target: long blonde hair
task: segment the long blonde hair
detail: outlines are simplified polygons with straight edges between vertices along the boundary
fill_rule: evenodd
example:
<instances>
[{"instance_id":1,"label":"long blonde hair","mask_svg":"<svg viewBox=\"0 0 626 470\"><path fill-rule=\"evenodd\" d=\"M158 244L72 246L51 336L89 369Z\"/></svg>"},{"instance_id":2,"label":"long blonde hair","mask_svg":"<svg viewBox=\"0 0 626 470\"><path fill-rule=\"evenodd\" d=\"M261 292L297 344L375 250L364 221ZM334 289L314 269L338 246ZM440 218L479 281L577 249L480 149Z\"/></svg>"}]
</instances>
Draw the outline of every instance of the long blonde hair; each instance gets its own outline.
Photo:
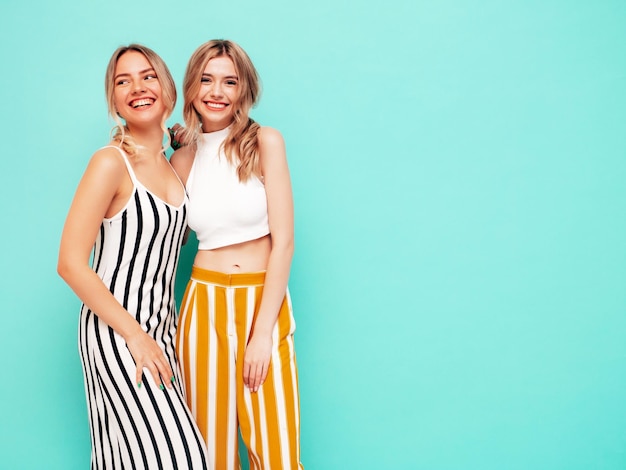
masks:
<instances>
[{"instance_id":1,"label":"long blonde hair","mask_svg":"<svg viewBox=\"0 0 626 470\"><path fill-rule=\"evenodd\" d=\"M115 84L114 79L116 66L118 61L122 55L129 51L135 51L141 53L148 61L156 73L162 92L161 98L165 108L165 112L161 123L161 127L169 142L170 137L165 124L166 120L171 114L174 108L177 97L175 83L167 66L163 60L151 49L145 46L133 43L126 46L121 46L114 52L107 66L105 77L105 91L109 112L117 125L112 129L112 140L117 143L129 156L135 156L138 152L138 147L131 135L130 135L126 126L122 121L115 108L114 95Z\"/></svg>"},{"instance_id":2,"label":"long blonde hair","mask_svg":"<svg viewBox=\"0 0 626 470\"><path fill-rule=\"evenodd\" d=\"M192 55L188 63L183 83L184 106L183 113L186 129L179 141L184 145L190 145L195 150L202 131L201 118L192 103L198 94L201 86L201 78L207 64L211 59L219 57L227 57L231 59L237 72L240 93L237 102L233 103L234 111L230 131L224 143L224 152L229 161L233 164L238 164L237 171L240 182L246 181L254 174L260 177L258 141L257 134L260 126L253 120L248 115L251 108L257 103L260 93L260 82L256 69L246 52L237 44L228 40L211 40L201 45Z\"/></svg>"}]
</instances>

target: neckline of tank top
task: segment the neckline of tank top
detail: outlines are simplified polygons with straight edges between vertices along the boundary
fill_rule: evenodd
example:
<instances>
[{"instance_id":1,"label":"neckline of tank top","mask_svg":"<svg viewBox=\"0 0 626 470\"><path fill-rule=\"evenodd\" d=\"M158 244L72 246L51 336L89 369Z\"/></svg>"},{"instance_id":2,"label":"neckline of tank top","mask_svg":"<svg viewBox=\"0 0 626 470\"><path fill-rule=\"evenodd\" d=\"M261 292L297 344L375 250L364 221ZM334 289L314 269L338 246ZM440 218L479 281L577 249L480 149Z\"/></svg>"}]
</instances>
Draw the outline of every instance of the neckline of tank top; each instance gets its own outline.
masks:
<instances>
[{"instance_id":1,"label":"neckline of tank top","mask_svg":"<svg viewBox=\"0 0 626 470\"><path fill-rule=\"evenodd\" d=\"M226 128L211 132L203 133L200 134L202 143L206 143L221 142L228 134L230 132L231 126L226 127Z\"/></svg>"},{"instance_id":2,"label":"neckline of tank top","mask_svg":"<svg viewBox=\"0 0 626 470\"><path fill-rule=\"evenodd\" d=\"M157 195L143 184L135 175L134 184L136 188L140 187L147 193L164 204L176 210L181 210L184 206L187 199L187 194L186 189L182 186L183 192L183 198L180 204L177 206L173 204L166 201Z\"/></svg>"},{"instance_id":3,"label":"neckline of tank top","mask_svg":"<svg viewBox=\"0 0 626 470\"><path fill-rule=\"evenodd\" d=\"M147 193L164 204L178 211L183 208L187 199L187 192L185 187L167 158L163 156L164 157L174 175L177 179L183 191L183 197L181 202L179 205L175 205L164 200L142 183L137 176L124 150L119 147L112 145L108 146L109 147L116 148L121 152L126 165L135 188L140 187ZM126 209L127 205L126 203L122 210ZM132 196L128 201L132 200Z\"/></svg>"}]
</instances>

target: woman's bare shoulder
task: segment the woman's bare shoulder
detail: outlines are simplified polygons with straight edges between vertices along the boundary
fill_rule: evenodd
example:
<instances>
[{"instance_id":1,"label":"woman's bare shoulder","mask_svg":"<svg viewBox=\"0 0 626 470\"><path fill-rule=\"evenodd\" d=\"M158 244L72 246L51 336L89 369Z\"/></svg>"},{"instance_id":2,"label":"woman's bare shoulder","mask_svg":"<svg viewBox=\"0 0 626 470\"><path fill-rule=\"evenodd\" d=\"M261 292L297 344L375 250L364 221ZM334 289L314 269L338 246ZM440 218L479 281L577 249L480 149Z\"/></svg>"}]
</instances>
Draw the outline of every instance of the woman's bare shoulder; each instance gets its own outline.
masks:
<instances>
[{"instance_id":1,"label":"woman's bare shoulder","mask_svg":"<svg viewBox=\"0 0 626 470\"><path fill-rule=\"evenodd\" d=\"M119 149L112 147L103 147L94 152L89 163L89 168L98 171L105 173L103 174L113 173L126 172L126 166L124 162L123 157Z\"/></svg>"},{"instance_id":2,"label":"woman's bare shoulder","mask_svg":"<svg viewBox=\"0 0 626 470\"><path fill-rule=\"evenodd\" d=\"M195 154L189 146L185 146L180 148L173 153L170 158L170 162L173 166L180 165L190 164L193 160Z\"/></svg>"},{"instance_id":3,"label":"woman's bare shoulder","mask_svg":"<svg viewBox=\"0 0 626 470\"><path fill-rule=\"evenodd\" d=\"M271 127L265 126L261 126L258 131L257 136L258 140L261 145L280 145L284 144L284 140L282 134L276 129Z\"/></svg>"},{"instance_id":4,"label":"woman's bare shoulder","mask_svg":"<svg viewBox=\"0 0 626 470\"><path fill-rule=\"evenodd\" d=\"M184 146L175 151L170 158L170 163L185 185L191 169L195 156L195 152L188 146Z\"/></svg>"}]
</instances>

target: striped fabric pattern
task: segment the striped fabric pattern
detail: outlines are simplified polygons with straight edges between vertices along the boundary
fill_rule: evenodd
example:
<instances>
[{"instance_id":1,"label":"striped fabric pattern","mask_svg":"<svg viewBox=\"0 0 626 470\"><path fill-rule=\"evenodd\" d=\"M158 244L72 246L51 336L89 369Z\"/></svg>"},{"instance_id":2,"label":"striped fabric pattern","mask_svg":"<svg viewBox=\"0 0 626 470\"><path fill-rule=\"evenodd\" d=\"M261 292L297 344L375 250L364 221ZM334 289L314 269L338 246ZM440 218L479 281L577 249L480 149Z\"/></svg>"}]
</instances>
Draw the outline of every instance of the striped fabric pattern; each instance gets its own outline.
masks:
<instances>
[{"instance_id":1,"label":"striped fabric pattern","mask_svg":"<svg viewBox=\"0 0 626 470\"><path fill-rule=\"evenodd\" d=\"M211 468L230 470L240 469L238 453L238 427L246 445L251 469L292 470L304 468L300 462L300 421L296 361L293 335L295 326L289 294L285 296L273 334L273 348L269 372L266 380L257 393L251 393L243 383L243 357L263 291L264 273L234 274L230 275L204 270L194 266L181 307L179 319L179 334L176 345L187 393L188 404L205 439Z\"/></svg>"},{"instance_id":2,"label":"striped fabric pattern","mask_svg":"<svg viewBox=\"0 0 626 470\"><path fill-rule=\"evenodd\" d=\"M135 364L123 338L105 323L85 305L81 306L79 331L79 349L84 372L92 445L91 469L207 469L205 445L185 402L174 346L176 328L174 294L174 277L187 216L186 199L178 208L166 203L148 191L136 178L126 156L122 153L135 188L127 204L117 215L103 221L94 247L93 268L116 298L154 339L162 349L176 375L177 381L172 389L160 390L146 368L140 389L135 382Z\"/></svg>"}]
</instances>

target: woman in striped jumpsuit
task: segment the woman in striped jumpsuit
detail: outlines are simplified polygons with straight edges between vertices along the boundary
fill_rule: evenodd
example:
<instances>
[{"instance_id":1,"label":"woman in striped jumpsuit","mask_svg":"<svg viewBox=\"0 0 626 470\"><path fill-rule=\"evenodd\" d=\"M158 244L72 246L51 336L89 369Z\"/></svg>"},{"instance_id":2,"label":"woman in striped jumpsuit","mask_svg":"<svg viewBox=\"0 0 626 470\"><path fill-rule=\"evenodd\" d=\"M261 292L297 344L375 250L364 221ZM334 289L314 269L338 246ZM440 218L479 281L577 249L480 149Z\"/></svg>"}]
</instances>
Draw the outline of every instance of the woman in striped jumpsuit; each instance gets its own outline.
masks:
<instances>
[{"instance_id":1,"label":"woman in striped jumpsuit","mask_svg":"<svg viewBox=\"0 0 626 470\"><path fill-rule=\"evenodd\" d=\"M295 327L287 285L293 250L293 207L290 180L283 139L279 131L256 124L247 114L258 98L259 86L257 74L247 54L232 41L214 40L200 46L191 57L184 80L184 115L187 128L175 137L184 145L172 155L171 163L186 184L190 200L189 226L197 233L199 248L181 307L177 344L189 405L206 440L211 469L228 470L240 468L237 445L239 430L247 449L251 469L301 469L299 401L293 334Z\"/></svg>"},{"instance_id":2,"label":"woman in striped jumpsuit","mask_svg":"<svg viewBox=\"0 0 626 470\"><path fill-rule=\"evenodd\" d=\"M115 51L106 72L106 93L110 111L118 125L111 143L93 155L78 187L63 230L57 270L83 302L80 313L79 346L84 373L92 446L91 469L208 469L205 444L185 402L174 348L175 328L174 277L187 217L187 199L185 189L163 154L164 123L174 107L176 96L174 82L165 64L153 51L143 46L133 44ZM93 267L88 266L93 248Z\"/></svg>"}]
</instances>

